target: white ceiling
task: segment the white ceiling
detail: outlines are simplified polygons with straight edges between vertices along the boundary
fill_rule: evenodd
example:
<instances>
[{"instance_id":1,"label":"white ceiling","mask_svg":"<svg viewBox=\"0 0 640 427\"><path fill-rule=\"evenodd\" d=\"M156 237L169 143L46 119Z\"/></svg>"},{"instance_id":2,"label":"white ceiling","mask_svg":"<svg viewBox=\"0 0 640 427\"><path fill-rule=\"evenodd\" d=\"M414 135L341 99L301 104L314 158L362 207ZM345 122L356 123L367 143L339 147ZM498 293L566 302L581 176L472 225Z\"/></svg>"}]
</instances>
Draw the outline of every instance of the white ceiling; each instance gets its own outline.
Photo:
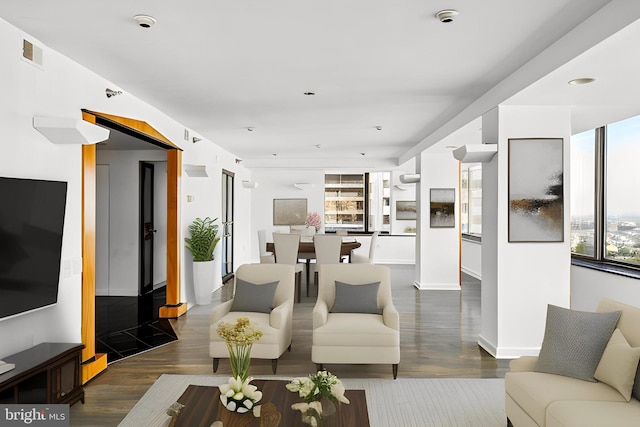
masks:
<instances>
[{"instance_id":1,"label":"white ceiling","mask_svg":"<svg viewBox=\"0 0 640 427\"><path fill-rule=\"evenodd\" d=\"M238 156L246 167L386 167L403 163L433 145L458 145L479 141L480 115L500 103L574 105L574 130L590 126L594 117L621 118L640 113L637 83L640 33L637 24L597 46L603 40L640 18L640 2L627 0L484 0L419 0L251 0L233 1L211 0L115 0L96 2L76 0L1 0L0 17L115 84L124 94L111 98L115 109L109 113L118 114L117 103L129 95L137 96L185 125L194 135L208 139ZM158 24L146 30L136 25L132 19L138 13L156 17ZM460 13L455 21L444 25L434 15L441 9L457 9ZM597 77L595 84L579 87L566 85L569 78Z\"/></svg>"}]
</instances>

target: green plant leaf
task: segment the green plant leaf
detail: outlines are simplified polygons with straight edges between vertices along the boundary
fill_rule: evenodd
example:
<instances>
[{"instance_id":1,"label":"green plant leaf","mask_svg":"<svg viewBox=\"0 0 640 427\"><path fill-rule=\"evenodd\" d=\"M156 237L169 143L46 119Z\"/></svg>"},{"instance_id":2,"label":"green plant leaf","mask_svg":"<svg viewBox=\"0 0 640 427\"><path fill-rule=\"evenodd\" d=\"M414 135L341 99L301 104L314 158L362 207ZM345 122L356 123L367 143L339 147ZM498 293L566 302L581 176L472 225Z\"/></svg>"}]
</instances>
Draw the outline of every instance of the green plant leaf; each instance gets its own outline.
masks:
<instances>
[{"instance_id":1,"label":"green plant leaf","mask_svg":"<svg viewBox=\"0 0 640 427\"><path fill-rule=\"evenodd\" d=\"M203 262L213 260L215 248L220 240L218 233L219 226L215 222L218 218L212 219L209 217L202 219L198 217L189 225L188 229L190 236L185 239L187 249L192 253L194 262Z\"/></svg>"}]
</instances>

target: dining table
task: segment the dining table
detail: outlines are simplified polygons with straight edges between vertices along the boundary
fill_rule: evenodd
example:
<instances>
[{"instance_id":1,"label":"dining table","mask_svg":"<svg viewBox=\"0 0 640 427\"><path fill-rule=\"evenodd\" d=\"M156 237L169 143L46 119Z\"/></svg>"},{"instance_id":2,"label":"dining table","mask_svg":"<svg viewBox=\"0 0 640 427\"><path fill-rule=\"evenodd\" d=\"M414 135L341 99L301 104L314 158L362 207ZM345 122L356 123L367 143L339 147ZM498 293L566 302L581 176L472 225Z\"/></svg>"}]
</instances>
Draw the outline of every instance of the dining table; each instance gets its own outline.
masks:
<instances>
[{"instance_id":1,"label":"dining table","mask_svg":"<svg viewBox=\"0 0 640 427\"><path fill-rule=\"evenodd\" d=\"M305 260L306 266L306 277L307 295L309 290L310 276L310 268L311 260L315 259L315 249L313 241L305 241L301 240L299 243L298 252L298 260ZM362 244L354 238L343 238L340 254L341 258L346 257L350 260L352 250L359 248ZM272 252L277 257L274 242L266 242L266 252Z\"/></svg>"}]
</instances>

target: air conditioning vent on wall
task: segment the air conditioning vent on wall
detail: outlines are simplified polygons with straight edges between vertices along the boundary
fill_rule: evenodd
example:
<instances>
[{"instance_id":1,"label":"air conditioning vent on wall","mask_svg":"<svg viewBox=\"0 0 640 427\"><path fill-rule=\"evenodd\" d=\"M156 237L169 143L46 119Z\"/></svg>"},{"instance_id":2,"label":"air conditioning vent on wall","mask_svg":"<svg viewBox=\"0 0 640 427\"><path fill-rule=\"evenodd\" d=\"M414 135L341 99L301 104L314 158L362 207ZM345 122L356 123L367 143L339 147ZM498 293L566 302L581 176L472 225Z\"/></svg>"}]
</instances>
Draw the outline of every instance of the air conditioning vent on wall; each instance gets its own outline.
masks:
<instances>
[{"instance_id":1,"label":"air conditioning vent on wall","mask_svg":"<svg viewBox=\"0 0 640 427\"><path fill-rule=\"evenodd\" d=\"M43 66L43 53L41 48L37 46L26 40L23 40L23 57L27 60L39 66Z\"/></svg>"}]
</instances>

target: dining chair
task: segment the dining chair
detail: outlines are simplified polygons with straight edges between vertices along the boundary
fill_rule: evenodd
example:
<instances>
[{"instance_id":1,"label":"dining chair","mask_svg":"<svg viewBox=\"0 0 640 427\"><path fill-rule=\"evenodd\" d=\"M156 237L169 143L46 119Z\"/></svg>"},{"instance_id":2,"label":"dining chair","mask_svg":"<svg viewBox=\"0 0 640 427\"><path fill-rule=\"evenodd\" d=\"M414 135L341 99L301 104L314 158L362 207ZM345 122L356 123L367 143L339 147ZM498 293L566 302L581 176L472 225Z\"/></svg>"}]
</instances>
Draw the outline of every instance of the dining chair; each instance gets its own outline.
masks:
<instances>
[{"instance_id":1,"label":"dining chair","mask_svg":"<svg viewBox=\"0 0 640 427\"><path fill-rule=\"evenodd\" d=\"M297 296L297 302L300 302L301 298L301 278L304 268L304 264L298 263L298 254L300 239L300 234L273 233L275 262L277 264L284 264L293 265L296 275L296 280L295 280Z\"/></svg>"},{"instance_id":2,"label":"dining chair","mask_svg":"<svg viewBox=\"0 0 640 427\"><path fill-rule=\"evenodd\" d=\"M380 231L375 231L371 237L368 257L363 255L355 254L351 254L350 261L351 263L360 264L374 264L374 257L377 244L377 239Z\"/></svg>"},{"instance_id":3,"label":"dining chair","mask_svg":"<svg viewBox=\"0 0 640 427\"><path fill-rule=\"evenodd\" d=\"M258 230L258 236L260 255L260 263L275 263L275 257L273 253L266 250L266 234L264 229L260 229L262 230Z\"/></svg>"},{"instance_id":4,"label":"dining chair","mask_svg":"<svg viewBox=\"0 0 640 427\"><path fill-rule=\"evenodd\" d=\"M341 262L341 253L342 237L337 235L318 234L314 238L315 260L316 258L314 277L314 282L317 287L318 281L318 273L320 265L327 264L336 264ZM307 282L307 296L309 296L309 285Z\"/></svg>"}]
</instances>

